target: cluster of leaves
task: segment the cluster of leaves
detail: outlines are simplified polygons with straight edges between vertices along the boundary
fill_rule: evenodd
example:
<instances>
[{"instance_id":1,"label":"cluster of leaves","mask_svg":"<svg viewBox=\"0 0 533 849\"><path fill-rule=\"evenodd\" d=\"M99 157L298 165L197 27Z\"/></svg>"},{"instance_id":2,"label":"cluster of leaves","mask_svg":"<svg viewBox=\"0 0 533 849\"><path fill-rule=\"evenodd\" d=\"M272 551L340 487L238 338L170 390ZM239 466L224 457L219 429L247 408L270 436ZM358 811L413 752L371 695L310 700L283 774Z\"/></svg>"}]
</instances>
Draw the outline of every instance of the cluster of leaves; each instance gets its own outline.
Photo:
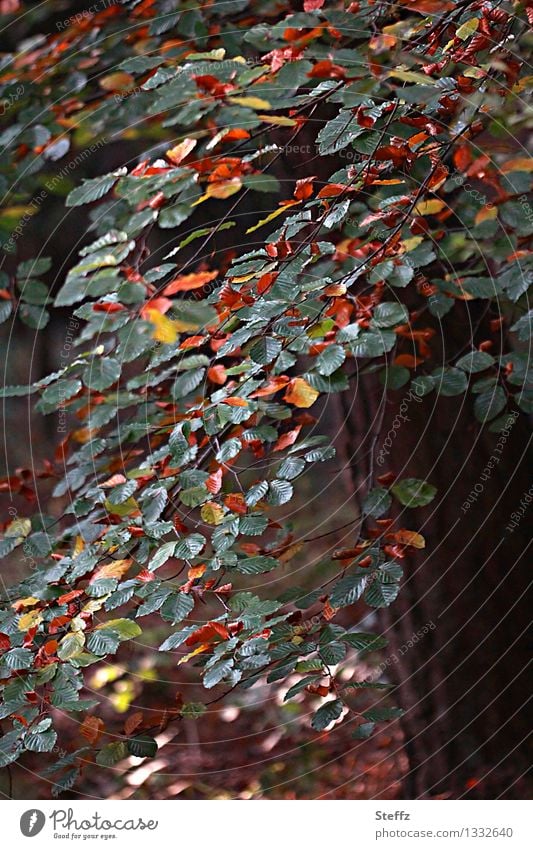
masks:
<instances>
[{"instance_id":1,"label":"cluster of leaves","mask_svg":"<svg viewBox=\"0 0 533 849\"><path fill-rule=\"evenodd\" d=\"M473 394L475 417L495 430L505 427L510 410L532 411L526 354L509 340L500 354L491 353L507 325L519 340L529 339L532 313L527 311L533 217L522 200L531 183L531 160L517 154L527 83L519 50L527 23L523 4L426 0L389 5L306 0L303 11L251 0L205 5L145 2L109 7L27 47L21 58L6 57L1 79L4 98L22 80L25 95L13 103L0 165L19 205L44 167L92 138L131 133L159 144L159 152L73 187L66 200L67 208L87 206L92 242L83 247L55 299L56 306L72 306L82 328L76 341L78 353L54 374L29 386L5 388L4 396L36 393L41 414L63 409L78 421L41 475L58 478L53 495L69 500L60 522L41 515L8 523L0 547L3 557L20 547L36 561L32 573L12 589L0 612L0 680L2 684L0 763L9 764L25 751L51 751L56 743L53 710L86 712L98 703L83 696L84 670L115 654L122 642L140 637L144 617L158 613L170 632L159 649L198 669L206 689L300 677L285 696L325 697L311 722L320 731L348 712L360 737L372 733L375 722L397 717L398 709L380 706L359 712L350 700L367 682L342 683L341 667L348 651L368 652L385 646L383 638L334 623L337 612L362 600L372 608L386 607L398 596L404 555L426 543L390 515L429 504L437 494L429 482L386 474L370 482L351 547L333 554L342 569L311 594L296 586L281 599L262 598L246 589L246 578L282 569L300 549L277 518L308 468L335 455L327 437L315 432L316 417L307 411L325 394L346 391L354 374L379 374L386 391L407 387L419 396ZM90 714L81 726L89 745L61 759L62 787L70 787L99 742L96 761L109 766L129 754L154 755L151 720L140 713L127 723L122 741L105 742L103 721ZM14 307L33 328L45 326L46 288L34 278L48 267L39 257L3 280L5 319ZM493 336L474 347L470 335L451 359L441 339L468 302L481 300L490 313ZM212 239L238 225L237 204L252 191L268 208L247 227L244 247L210 257ZM320 175L280 182L275 163L304 139L311 139ZM157 266L149 261L147 244L157 228L167 233L172 247ZM169 707L165 721L202 713L202 704ZM13 475L3 488L32 494L27 480ZM194 226L205 203L212 209L213 223ZM199 625L203 601L221 610ZM472 185L483 187L481 208L472 202ZM176 574L158 577L169 562ZM52 86L57 102L46 110Z\"/></svg>"}]
</instances>

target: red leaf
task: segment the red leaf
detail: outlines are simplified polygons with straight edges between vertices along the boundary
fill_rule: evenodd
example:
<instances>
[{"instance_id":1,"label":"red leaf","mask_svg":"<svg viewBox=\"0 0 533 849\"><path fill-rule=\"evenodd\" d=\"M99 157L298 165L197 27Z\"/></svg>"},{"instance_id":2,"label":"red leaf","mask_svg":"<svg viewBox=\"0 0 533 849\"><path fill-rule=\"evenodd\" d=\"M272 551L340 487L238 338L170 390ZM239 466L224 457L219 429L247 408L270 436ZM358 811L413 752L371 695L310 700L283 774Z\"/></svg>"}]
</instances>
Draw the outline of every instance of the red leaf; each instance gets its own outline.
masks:
<instances>
[{"instance_id":1,"label":"red leaf","mask_svg":"<svg viewBox=\"0 0 533 849\"><path fill-rule=\"evenodd\" d=\"M205 482L205 486L211 494L217 494L220 490L222 485L222 481L223 473L221 467L217 471L209 475L209 476Z\"/></svg>"},{"instance_id":2,"label":"red leaf","mask_svg":"<svg viewBox=\"0 0 533 849\"><path fill-rule=\"evenodd\" d=\"M186 645L191 646L200 643L204 643L213 640L217 637L219 637L223 640L229 639L230 634L226 627L220 623L216 622L208 622L192 633L186 640Z\"/></svg>"},{"instance_id":3,"label":"red leaf","mask_svg":"<svg viewBox=\"0 0 533 849\"><path fill-rule=\"evenodd\" d=\"M119 311L126 309L124 305L118 303L108 302L101 303L93 304L92 310L98 312L102 312L111 313Z\"/></svg>"},{"instance_id":4,"label":"red leaf","mask_svg":"<svg viewBox=\"0 0 533 849\"><path fill-rule=\"evenodd\" d=\"M298 200L304 200L308 198L312 195L313 191L312 182L316 179L315 175L297 180L296 185L294 192L294 198Z\"/></svg>"},{"instance_id":5,"label":"red leaf","mask_svg":"<svg viewBox=\"0 0 533 849\"><path fill-rule=\"evenodd\" d=\"M66 604L82 595L84 591L82 590L73 590L63 595L58 598L58 604Z\"/></svg>"},{"instance_id":6,"label":"red leaf","mask_svg":"<svg viewBox=\"0 0 533 849\"><path fill-rule=\"evenodd\" d=\"M216 384L222 385L226 382L227 378L226 370L223 365L215 365L217 366L210 367L207 372L207 376L210 381Z\"/></svg>"},{"instance_id":7,"label":"red leaf","mask_svg":"<svg viewBox=\"0 0 533 849\"><path fill-rule=\"evenodd\" d=\"M274 445L272 451L279 451L292 445L296 440L301 430L301 425L296 427L296 428L281 435Z\"/></svg>"}]
</instances>

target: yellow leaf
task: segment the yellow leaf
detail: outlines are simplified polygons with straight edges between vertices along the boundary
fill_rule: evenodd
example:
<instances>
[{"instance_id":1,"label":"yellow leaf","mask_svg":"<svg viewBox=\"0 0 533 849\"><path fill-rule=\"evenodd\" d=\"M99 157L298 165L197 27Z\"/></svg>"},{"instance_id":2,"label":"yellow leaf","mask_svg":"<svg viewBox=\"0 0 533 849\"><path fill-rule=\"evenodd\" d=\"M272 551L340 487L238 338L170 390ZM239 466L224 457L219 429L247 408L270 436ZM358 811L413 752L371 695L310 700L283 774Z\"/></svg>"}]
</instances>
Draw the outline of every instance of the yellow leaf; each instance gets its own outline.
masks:
<instances>
[{"instance_id":1,"label":"yellow leaf","mask_svg":"<svg viewBox=\"0 0 533 849\"><path fill-rule=\"evenodd\" d=\"M78 534L75 539L75 543L74 548L72 554L73 560L82 553L85 547L84 539Z\"/></svg>"},{"instance_id":2,"label":"yellow leaf","mask_svg":"<svg viewBox=\"0 0 533 849\"><path fill-rule=\"evenodd\" d=\"M197 139L191 138L185 138L184 140L174 147L166 151L166 157L175 165L179 165L184 158L194 149L197 143Z\"/></svg>"},{"instance_id":3,"label":"yellow leaf","mask_svg":"<svg viewBox=\"0 0 533 849\"><path fill-rule=\"evenodd\" d=\"M284 206L280 207L270 214L265 218L260 220L257 224L247 229L246 233L248 234L258 229L267 223L268 223L283 213L289 208L301 202L296 200L286 203Z\"/></svg>"},{"instance_id":4,"label":"yellow leaf","mask_svg":"<svg viewBox=\"0 0 533 849\"><path fill-rule=\"evenodd\" d=\"M291 127L297 124L296 120L289 118L285 116L273 116L260 114L257 117L264 122L274 125L278 126L282 126Z\"/></svg>"},{"instance_id":5,"label":"yellow leaf","mask_svg":"<svg viewBox=\"0 0 533 849\"><path fill-rule=\"evenodd\" d=\"M192 651L183 657L179 660L177 665L181 665L189 660L193 657L210 649L211 647L209 643L203 643Z\"/></svg>"},{"instance_id":6,"label":"yellow leaf","mask_svg":"<svg viewBox=\"0 0 533 849\"><path fill-rule=\"evenodd\" d=\"M99 428L80 428L82 429L77 429L72 432L72 438L77 442L81 444L85 444L91 440L98 432Z\"/></svg>"},{"instance_id":7,"label":"yellow leaf","mask_svg":"<svg viewBox=\"0 0 533 849\"><path fill-rule=\"evenodd\" d=\"M488 220L495 220L497 217L497 208L491 204L487 204L478 211L475 217L475 223L476 225Z\"/></svg>"},{"instance_id":8,"label":"yellow leaf","mask_svg":"<svg viewBox=\"0 0 533 849\"><path fill-rule=\"evenodd\" d=\"M286 563L291 561L304 547L304 542L295 543L282 552L277 558L281 563Z\"/></svg>"},{"instance_id":9,"label":"yellow leaf","mask_svg":"<svg viewBox=\"0 0 533 849\"><path fill-rule=\"evenodd\" d=\"M479 22L479 18L471 18L465 22L456 30L455 37L463 41L472 36L474 32L476 32L478 28Z\"/></svg>"},{"instance_id":10,"label":"yellow leaf","mask_svg":"<svg viewBox=\"0 0 533 849\"><path fill-rule=\"evenodd\" d=\"M23 538L27 537L31 530L31 523L30 519L24 518L16 518L9 523L4 532L5 537L14 538L12 537Z\"/></svg>"},{"instance_id":11,"label":"yellow leaf","mask_svg":"<svg viewBox=\"0 0 533 849\"><path fill-rule=\"evenodd\" d=\"M423 536L416 532L408 530L399 530L394 535L395 541L403 545L409 545L417 549L421 549L425 548L425 540Z\"/></svg>"},{"instance_id":12,"label":"yellow leaf","mask_svg":"<svg viewBox=\"0 0 533 849\"><path fill-rule=\"evenodd\" d=\"M121 517L127 516L139 510L137 501L132 496L124 502L120 504L114 504L107 500L104 503L106 510L111 514L117 515Z\"/></svg>"},{"instance_id":13,"label":"yellow leaf","mask_svg":"<svg viewBox=\"0 0 533 849\"><path fill-rule=\"evenodd\" d=\"M253 96L235 96L228 98L228 101L243 106L251 108L255 110L264 109L268 110L272 108L270 103L263 99Z\"/></svg>"},{"instance_id":14,"label":"yellow leaf","mask_svg":"<svg viewBox=\"0 0 533 849\"><path fill-rule=\"evenodd\" d=\"M222 507L214 502L206 502L201 508L200 514L202 519L209 524L214 525L220 524L223 520L224 516L224 511Z\"/></svg>"},{"instance_id":15,"label":"yellow leaf","mask_svg":"<svg viewBox=\"0 0 533 849\"><path fill-rule=\"evenodd\" d=\"M238 192L242 186L241 180L237 177L236 177L229 180L221 182L215 182L208 185L205 194L208 197L214 197L220 199L225 199Z\"/></svg>"},{"instance_id":16,"label":"yellow leaf","mask_svg":"<svg viewBox=\"0 0 533 849\"><path fill-rule=\"evenodd\" d=\"M18 629L23 632L27 631L31 628L38 625L43 619L43 613L39 610L35 610L25 614L21 616L18 622Z\"/></svg>"},{"instance_id":17,"label":"yellow leaf","mask_svg":"<svg viewBox=\"0 0 533 849\"><path fill-rule=\"evenodd\" d=\"M384 76L389 77L393 77L400 80L400 81L416 83L426 85L435 85L435 81L424 74L412 71L399 69L390 71Z\"/></svg>"},{"instance_id":18,"label":"yellow leaf","mask_svg":"<svg viewBox=\"0 0 533 849\"><path fill-rule=\"evenodd\" d=\"M91 581L91 583L95 580L103 578L121 578L129 569L132 563L132 559L125 559L121 560L116 560L102 566L98 569Z\"/></svg>"},{"instance_id":19,"label":"yellow leaf","mask_svg":"<svg viewBox=\"0 0 533 849\"><path fill-rule=\"evenodd\" d=\"M423 240L423 236L414 236L404 240L402 243L405 252L409 252L415 249Z\"/></svg>"},{"instance_id":20,"label":"yellow leaf","mask_svg":"<svg viewBox=\"0 0 533 849\"><path fill-rule=\"evenodd\" d=\"M147 309L147 315L149 320L155 328L151 338L166 344L171 344L175 342L178 336L179 331L175 321L169 319L154 308Z\"/></svg>"},{"instance_id":21,"label":"yellow leaf","mask_svg":"<svg viewBox=\"0 0 533 849\"><path fill-rule=\"evenodd\" d=\"M438 199L429 199L431 200L423 201L419 202L414 209L414 213L421 216L431 214L431 215L436 214L442 210L446 206L445 201Z\"/></svg>"},{"instance_id":22,"label":"yellow leaf","mask_svg":"<svg viewBox=\"0 0 533 849\"><path fill-rule=\"evenodd\" d=\"M134 79L131 75L125 72L118 71L101 78L99 82L100 87L106 91L124 90L132 87Z\"/></svg>"},{"instance_id":23,"label":"yellow leaf","mask_svg":"<svg viewBox=\"0 0 533 849\"><path fill-rule=\"evenodd\" d=\"M303 378L294 378L289 384L283 399L300 408L308 408L314 403L320 393L315 389Z\"/></svg>"},{"instance_id":24,"label":"yellow leaf","mask_svg":"<svg viewBox=\"0 0 533 849\"><path fill-rule=\"evenodd\" d=\"M87 627L87 622L79 615L74 617L71 621L70 626L70 630L76 633L85 631Z\"/></svg>"},{"instance_id":25,"label":"yellow leaf","mask_svg":"<svg viewBox=\"0 0 533 849\"><path fill-rule=\"evenodd\" d=\"M97 599L92 599L83 606L81 612L93 614L102 608L106 599L107 599L110 594L105 595ZM81 630L77 628L73 630ZM81 629L84 630L84 628Z\"/></svg>"},{"instance_id":26,"label":"yellow leaf","mask_svg":"<svg viewBox=\"0 0 533 849\"><path fill-rule=\"evenodd\" d=\"M39 599L32 597L27 597L14 602L11 606L16 609L20 608L29 607L33 606L39 602Z\"/></svg>"},{"instance_id":27,"label":"yellow leaf","mask_svg":"<svg viewBox=\"0 0 533 849\"><path fill-rule=\"evenodd\" d=\"M501 169L502 173L508 173L516 171L530 172L533 171L533 157L520 157L509 161L508 161L503 164Z\"/></svg>"}]
</instances>

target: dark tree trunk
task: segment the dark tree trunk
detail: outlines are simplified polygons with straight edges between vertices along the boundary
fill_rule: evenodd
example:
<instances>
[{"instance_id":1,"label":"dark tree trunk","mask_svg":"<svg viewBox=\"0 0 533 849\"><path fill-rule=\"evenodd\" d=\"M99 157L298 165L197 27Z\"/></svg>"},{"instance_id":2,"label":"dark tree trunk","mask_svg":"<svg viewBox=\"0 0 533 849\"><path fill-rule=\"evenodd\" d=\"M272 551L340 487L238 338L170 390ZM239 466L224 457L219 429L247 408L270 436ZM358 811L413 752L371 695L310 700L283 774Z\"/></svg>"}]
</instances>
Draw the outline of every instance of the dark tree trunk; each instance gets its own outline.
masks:
<instances>
[{"instance_id":1,"label":"dark tree trunk","mask_svg":"<svg viewBox=\"0 0 533 849\"><path fill-rule=\"evenodd\" d=\"M506 435L481 432L472 415L472 396L435 399L434 393L419 402L409 401L408 418L394 434L390 453L380 470L428 480L439 488L435 501L425 509L404 510L400 526L419 531L426 537L427 550L405 560L405 575L400 597L382 618L390 643L389 675L398 685L396 698L406 711L402 721L409 767L404 790L406 798L453 797L525 797L528 730L528 650L525 633L530 617L525 593L528 586L525 564L533 506L512 531L506 530L530 486L525 453L530 438L526 417L517 417ZM353 482L359 486L369 472L367 453L379 422L383 388L377 385L360 388L356 403L350 406L346 397L341 402L346 425L348 456L352 456ZM386 402L384 419L375 448L379 451L406 392L398 390ZM366 394L365 404L359 403L359 395Z\"/></svg>"}]
</instances>

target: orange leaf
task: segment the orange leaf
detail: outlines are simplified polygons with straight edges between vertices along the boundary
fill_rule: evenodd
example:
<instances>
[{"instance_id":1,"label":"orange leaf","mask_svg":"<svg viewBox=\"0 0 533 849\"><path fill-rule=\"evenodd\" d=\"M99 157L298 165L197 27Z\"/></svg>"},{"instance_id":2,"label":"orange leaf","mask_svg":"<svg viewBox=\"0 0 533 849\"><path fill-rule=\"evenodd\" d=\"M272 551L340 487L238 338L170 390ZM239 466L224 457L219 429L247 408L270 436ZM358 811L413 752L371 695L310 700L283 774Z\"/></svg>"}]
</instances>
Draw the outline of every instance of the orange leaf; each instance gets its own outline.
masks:
<instances>
[{"instance_id":1,"label":"orange leaf","mask_svg":"<svg viewBox=\"0 0 533 849\"><path fill-rule=\"evenodd\" d=\"M166 156L174 165L179 165L184 158L194 149L197 143L197 139L185 138L184 140L174 147L166 151Z\"/></svg>"},{"instance_id":2,"label":"orange leaf","mask_svg":"<svg viewBox=\"0 0 533 849\"><path fill-rule=\"evenodd\" d=\"M319 191L317 198L334 197L340 194L346 190L347 186L340 184L328 184Z\"/></svg>"},{"instance_id":3,"label":"orange leaf","mask_svg":"<svg viewBox=\"0 0 533 849\"><path fill-rule=\"evenodd\" d=\"M396 542L402 545L408 545L417 549L421 549L425 548L425 538L420 534L413 531L402 529L391 535L390 536L394 538Z\"/></svg>"},{"instance_id":4,"label":"orange leaf","mask_svg":"<svg viewBox=\"0 0 533 849\"><path fill-rule=\"evenodd\" d=\"M237 407L247 407L248 405L247 400L238 396L233 396L222 400L222 403L232 406Z\"/></svg>"},{"instance_id":5,"label":"orange leaf","mask_svg":"<svg viewBox=\"0 0 533 849\"><path fill-rule=\"evenodd\" d=\"M291 380L283 399L300 408L306 408L311 406L317 399L319 392L308 384L303 378L296 378Z\"/></svg>"},{"instance_id":6,"label":"orange leaf","mask_svg":"<svg viewBox=\"0 0 533 849\"><path fill-rule=\"evenodd\" d=\"M264 397L273 394L286 386L289 382L289 378L285 376L278 376L268 380L262 389L257 390L249 395L250 398Z\"/></svg>"},{"instance_id":7,"label":"orange leaf","mask_svg":"<svg viewBox=\"0 0 533 849\"><path fill-rule=\"evenodd\" d=\"M101 718L93 716L86 716L80 727L80 733L87 739L90 744L95 744L102 734L104 727L104 722Z\"/></svg>"},{"instance_id":8,"label":"orange leaf","mask_svg":"<svg viewBox=\"0 0 533 849\"><path fill-rule=\"evenodd\" d=\"M244 496L240 493L233 493L227 495L224 499L224 503L226 507L232 511L237 513L244 514L248 511L245 503Z\"/></svg>"},{"instance_id":9,"label":"orange leaf","mask_svg":"<svg viewBox=\"0 0 533 849\"><path fill-rule=\"evenodd\" d=\"M223 365L215 365L217 366L210 367L207 372L207 376L210 381L217 384L222 385L226 382L227 378L226 370Z\"/></svg>"},{"instance_id":10,"label":"orange leaf","mask_svg":"<svg viewBox=\"0 0 533 849\"><path fill-rule=\"evenodd\" d=\"M140 711L136 711L129 716L126 720L124 726L124 733L129 736L136 730L137 730L143 721L143 713Z\"/></svg>"},{"instance_id":11,"label":"orange leaf","mask_svg":"<svg viewBox=\"0 0 533 849\"><path fill-rule=\"evenodd\" d=\"M182 291L188 291L200 288L218 276L218 270L208 272L198 272L185 275L180 275L167 285L163 292L164 295L170 295Z\"/></svg>"},{"instance_id":12,"label":"orange leaf","mask_svg":"<svg viewBox=\"0 0 533 849\"><path fill-rule=\"evenodd\" d=\"M106 91L124 90L130 88L134 82L134 78L128 73L119 71L100 78L99 83L100 87Z\"/></svg>"}]
</instances>

